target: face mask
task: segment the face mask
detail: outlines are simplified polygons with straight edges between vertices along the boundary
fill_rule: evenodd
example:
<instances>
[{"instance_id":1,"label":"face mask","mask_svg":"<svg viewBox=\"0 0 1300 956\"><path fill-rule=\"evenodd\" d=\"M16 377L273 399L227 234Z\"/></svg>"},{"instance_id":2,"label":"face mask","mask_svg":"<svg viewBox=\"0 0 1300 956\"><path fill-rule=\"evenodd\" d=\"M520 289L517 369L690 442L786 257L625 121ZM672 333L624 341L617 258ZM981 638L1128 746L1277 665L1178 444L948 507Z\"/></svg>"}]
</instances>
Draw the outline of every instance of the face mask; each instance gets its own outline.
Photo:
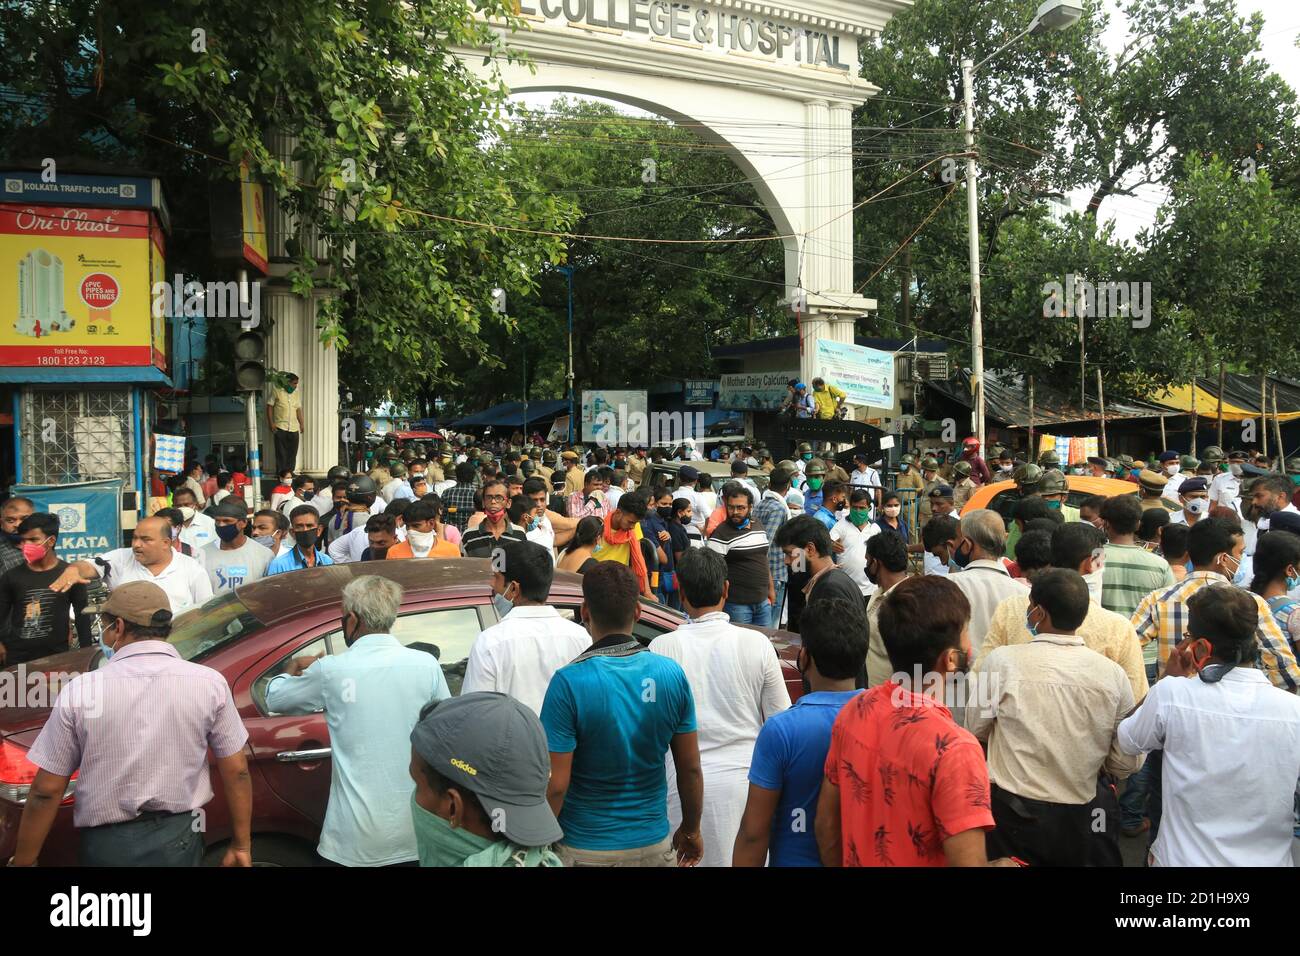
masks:
<instances>
[{"instance_id":1,"label":"face mask","mask_svg":"<svg viewBox=\"0 0 1300 956\"><path fill-rule=\"evenodd\" d=\"M871 513L868 509L853 509L851 508L849 512L850 521L856 525L860 526L868 521Z\"/></svg>"},{"instance_id":2,"label":"face mask","mask_svg":"<svg viewBox=\"0 0 1300 956\"><path fill-rule=\"evenodd\" d=\"M1285 582L1287 591L1293 591L1300 588L1300 573L1294 576L1290 575L1286 576Z\"/></svg>"},{"instance_id":3,"label":"face mask","mask_svg":"<svg viewBox=\"0 0 1300 956\"><path fill-rule=\"evenodd\" d=\"M294 536L298 547L303 551L313 550L316 544L318 533L318 529L312 529L306 531L294 532Z\"/></svg>"},{"instance_id":4,"label":"face mask","mask_svg":"<svg viewBox=\"0 0 1300 956\"><path fill-rule=\"evenodd\" d=\"M286 392L290 394L295 393L297 386L295 385L291 385L286 387Z\"/></svg>"},{"instance_id":5,"label":"face mask","mask_svg":"<svg viewBox=\"0 0 1300 956\"><path fill-rule=\"evenodd\" d=\"M1026 615L1025 625L1027 629L1032 636L1038 636L1038 626L1032 622L1032 617L1034 608L1031 608Z\"/></svg>"},{"instance_id":6,"label":"face mask","mask_svg":"<svg viewBox=\"0 0 1300 956\"><path fill-rule=\"evenodd\" d=\"M1187 513L1195 515L1203 515L1207 513L1209 509L1209 500L1206 498L1197 498L1188 500L1184 504L1184 509Z\"/></svg>"},{"instance_id":7,"label":"face mask","mask_svg":"<svg viewBox=\"0 0 1300 956\"><path fill-rule=\"evenodd\" d=\"M25 561L30 564L34 564L44 559L47 552L46 542L38 544L29 542L23 542L21 546L22 555Z\"/></svg>"},{"instance_id":8,"label":"face mask","mask_svg":"<svg viewBox=\"0 0 1300 956\"><path fill-rule=\"evenodd\" d=\"M899 468L900 473L905 473L909 471L910 466L907 464L901 464Z\"/></svg>"},{"instance_id":9,"label":"face mask","mask_svg":"<svg viewBox=\"0 0 1300 956\"><path fill-rule=\"evenodd\" d=\"M1243 473L1242 466L1239 464L1232 464L1227 468L1234 477L1240 477Z\"/></svg>"},{"instance_id":10,"label":"face mask","mask_svg":"<svg viewBox=\"0 0 1300 956\"><path fill-rule=\"evenodd\" d=\"M529 519L526 528L527 531L532 531L537 529L540 524L540 519L535 516Z\"/></svg>"},{"instance_id":11,"label":"face mask","mask_svg":"<svg viewBox=\"0 0 1300 956\"><path fill-rule=\"evenodd\" d=\"M824 479L820 478L809 478L807 481L809 488L813 491L817 491L821 489Z\"/></svg>"},{"instance_id":12,"label":"face mask","mask_svg":"<svg viewBox=\"0 0 1300 956\"><path fill-rule=\"evenodd\" d=\"M1166 466L1165 470L1168 475L1172 476L1178 474L1181 469L1181 464L1171 464Z\"/></svg>"},{"instance_id":13,"label":"face mask","mask_svg":"<svg viewBox=\"0 0 1300 956\"><path fill-rule=\"evenodd\" d=\"M1103 568L1098 568L1088 574L1083 576L1088 588L1091 602L1100 605L1102 596L1103 584Z\"/></svg>"},{"instance_id":14,"label":"face mask","mask_svg":"<svg viewBox=\"0 0 1300 956\"><path fill-rule=\"evenodd\" d=\"M670 519L673 514L673 510L671 506L667 507L657 507L656 511L660 518L666 521Z\"/></svg>"},{"instance_id":15,"label":"face mask","mask_svg":"<svg viewBox=\"0 0 1300 956\"><path fill-rule=\"evenodd\" d=\"M195 510L187 506L183 506L178 510L180 510L184 523L188 524L195 516Z\"/></svg>"},{"instance_id":16,"label":"face mask","mask_svg":"<svg viewBox=\"0 0 1300 956\"><path fill-rule=\"evenodd\" d=\"M369 547L370 555L370 560L385 560L389 549L388 547L379 547L381 548Z\"/></svg>"},{"instance_id":17,"label":"face mask","mask_svg":"<svg viewBox=\"0 0 1300 956\"><path fill-rule=\"evenodd\" d=\"M952 560L959 568L963 568L967 567L972 559L973 548L963 551L961 545L952 552Z\"/></svg>"},{"instance_id":18,"label":"face mask","mask_svg":"<svg viewBox=\"0 0 1300 956\"><path fill-rule=\"evenodd\" d=\"M878 573L873 571L873 565L869 562L865 567L865 574L869 582L874 585L878 585Z\"/></svg>"},{"instance_id":19,"label":"face mask","mask_svg":"<svg viewBox=\"0 0 1300 956\"><path fill-rule=\"evenodd\" d=\"M111 659L114 653L114 649L106 643L103 634L103 630L101 627L101 633L98 642L99 647L104 656L106 662Z\"/></svg>"},{"instance_id":20,"label":"face mask","mask_svg":"<svg viewBox=\"0 0 1300 956\"><path fill-rule=\"evenodd\" d=\"M1048 500L1047 503L1048 507L1053 510L1060 510L1062 503L1058 500Z\"/></svg>"},{"instance_id":21,"label":"face mask","mask_svg":"<svg viewBox=\"0 0 1300 956\"><path fill-rule=\"evenodd\" d=\"M407 529L407 541L412 547L413 551L426 552L432 548L436 535L434 531L424 532Z\"/></svg>"},{"instance_id":22,"label":"face mask","mask_svg":"<svg viewBox=\"0 0 1300 956\"><path fill-rule=\"evenodd\" d=\"M274 551L276 546L276 540L274 535L258 536L254 539L256 543L261 545L269 550Z\"/></svg>"},{"instance_id":23,"label":"face mask","mask_svg":"<svg viewBox=\"0 0 1300 956\"><path fill-rule=\"evenodd\" d=\"M889 517L896 517L900 512L900 505L886 505L884 508L885 515Z\"/></svg>"},{"instance_id":24,"label":"face mask","mask_svg":"<svg viewBox=\"0 0 1300 956\"><path fill-rule=\"evenodd\" d=\"M495 608L499 617L505 617L513 608L513 604L501 594L494 593L492 600Z\"/></svg>"},{"instance_id":25,"label":"face mask","mask_svg":"<svg viewBox=\"0 0 1300 956\"><path fill-rule=\"evenodd\" d=\"M219 525L216 529L216 533L222 542L229 543L235 540L240 535L240 530L237 524Z\"/></svg>"},{"instance_id":26,"label":"face mask","mask_svg":"<svg viewBox=\"0 0 1300 956\"><path fill-rule=\"evenodd\" d=\"M412 793L411 802L411 813L418 855L421 867L461 867L466 859L479 853L490 847L495 841L474 834L462 827L453 829L450 822L420 806Z\"/></svg>"}]
</instances>

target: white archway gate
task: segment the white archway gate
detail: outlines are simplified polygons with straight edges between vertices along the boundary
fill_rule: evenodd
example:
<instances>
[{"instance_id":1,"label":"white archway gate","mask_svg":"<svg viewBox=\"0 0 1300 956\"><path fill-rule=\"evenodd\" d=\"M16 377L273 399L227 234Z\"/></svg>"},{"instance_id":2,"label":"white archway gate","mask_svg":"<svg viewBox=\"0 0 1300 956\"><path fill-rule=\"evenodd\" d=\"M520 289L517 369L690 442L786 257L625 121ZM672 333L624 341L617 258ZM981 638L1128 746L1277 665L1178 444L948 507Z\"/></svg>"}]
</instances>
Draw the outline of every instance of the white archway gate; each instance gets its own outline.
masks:
<instances>
[{"instance_id":1,"label":"white archway gate","mask_svg":"<svg viewBox=\"0 0 1300 956\"><path fill-rule=\"evenodd\" d=\"M882 30L889 17L912 3L906 0L514 0L530 29L502 34L507 45L527 53L532 64L509 63L503 57L485 66L482 51L463 51L464 60L483 76L496 70L512 92L547 91L600 95L695 126L706 140L725 145L743 174L752 181L784 239L786 298L800 309L804 342L800 374L811 379L818 337L851 344L856 319L875 307L875 301L854 294L852 110L877 90L858 75L858 43ZM627 173L639 181L643 168L639 164Z\"/></svg>"}]
</instances>

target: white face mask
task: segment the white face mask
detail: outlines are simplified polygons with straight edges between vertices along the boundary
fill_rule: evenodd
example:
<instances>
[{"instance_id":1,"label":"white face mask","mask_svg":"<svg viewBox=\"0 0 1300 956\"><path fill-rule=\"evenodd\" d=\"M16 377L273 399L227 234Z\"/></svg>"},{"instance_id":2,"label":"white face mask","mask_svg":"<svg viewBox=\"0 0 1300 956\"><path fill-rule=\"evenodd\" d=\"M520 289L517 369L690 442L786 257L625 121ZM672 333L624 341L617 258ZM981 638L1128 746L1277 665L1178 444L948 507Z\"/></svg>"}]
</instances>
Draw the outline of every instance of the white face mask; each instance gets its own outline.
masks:
<instances>
[{"instance_id":1,"label":"white face mask","mask_svg":"<svg viewBox=\"0 0 1300 956\"><path fill-rule=\"evenodd\" d=\"M1090 600L1095 604L1100 605L1102 600L1103 578L1103 568L1099 567L1088 574L1083 576L1089 591Z\"/></svg>"},{"instance_id":2,"label":"white face mask","mask_svg":"<svg viewBox=\"0 0 1300 956\"><path fill-rule=\"evenodd\" d=\"M186 524L192 521L196 513L194 509L187 506L183 506L179 509Z\"/></svg>"},{"instance_id":3,"label":"white face mask","mask_svg":"<svg viewBox=\"0 0 1300 956\"><path fill-rule=\"evenodd\" d=\"M1210 504L1208 498L1195 498L1189 500L1184 503L1184 510L1191 514L1198 515L1203 515L1208 512Z\"/></svg>"},{"instance_id":4,"label":"white face mask","mask_svg":"<svg viewBox=\"0 0 1300 956\"><path fill-rule=\"evenodd\" d=\"M1165 470L1167 474L1171 476L1179 473L1181 469L1181 465L1177 463L1166 464Z\"/></svg>"},{"instance_id":5,"label":"white face mask","mask_svg":"<svg viewBox=\"0 0 1300 956\"><path fill-rule=\"evenodd\" d=\"M432 548L436 536L436 532L423 532L407 529L407 540L411 547L413 552L420 556L424 555Z\"/></svg>"}]
</instances>

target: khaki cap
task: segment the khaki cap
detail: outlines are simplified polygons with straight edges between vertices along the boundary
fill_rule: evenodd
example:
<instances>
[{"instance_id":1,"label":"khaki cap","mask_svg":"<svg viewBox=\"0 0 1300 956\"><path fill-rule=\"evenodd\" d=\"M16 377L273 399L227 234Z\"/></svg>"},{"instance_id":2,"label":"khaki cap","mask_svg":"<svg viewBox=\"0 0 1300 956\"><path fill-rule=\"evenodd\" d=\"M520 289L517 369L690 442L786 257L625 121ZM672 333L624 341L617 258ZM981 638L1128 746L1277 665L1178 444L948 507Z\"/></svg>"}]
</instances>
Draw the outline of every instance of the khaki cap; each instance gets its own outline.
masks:
<instances>
[{"instance_id":1,"label":"khaki cap","mask_svg":"<svg viewBox=\"0 0 1300 956\"><path fill-rule=\"evenodd\" d=\"M171 622L172 613L166 593L156 584L146 581L137 581L124 584L112 590L107 600L101 604L87 605L82 614L107 614L144 627L162 626Z\"/></svg>"}]
</instances>

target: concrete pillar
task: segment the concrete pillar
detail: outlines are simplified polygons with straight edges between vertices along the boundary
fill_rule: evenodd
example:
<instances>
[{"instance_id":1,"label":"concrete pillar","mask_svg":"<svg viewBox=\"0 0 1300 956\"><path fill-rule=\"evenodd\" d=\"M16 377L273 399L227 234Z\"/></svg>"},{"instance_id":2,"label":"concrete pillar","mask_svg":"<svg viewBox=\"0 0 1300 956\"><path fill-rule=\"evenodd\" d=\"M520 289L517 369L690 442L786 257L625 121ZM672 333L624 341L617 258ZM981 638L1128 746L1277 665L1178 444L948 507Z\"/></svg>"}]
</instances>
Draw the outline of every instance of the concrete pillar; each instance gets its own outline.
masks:
<instances>
[{"instance_id":1,"label":"concrete pillar","mask_svg":"<svg viewBox=\"0 0 1300 956\"><path fill-rule=\"evenodd\" d=\"M310 300L303 300L306 331L302 345L300 372L304 415L308 428L302 440L299 456L300 470L315 475L322 475L340 462L340 406L338 384L338 349L322 345L316 326L316 315L324 303L338 294L335 290L313 290Z\"/></svg>"},{"instance_id":2,"label":"concrete pillar","mask_svg":"<svg viewBox=\"0 0 1300 956\"><path fill-rule=\"evenodd\" d=\"M315 323L316 312L323 300L338 294L331 290L316 290L308 300L282 287L273 287L263 292L263 312L275 320L267 340L267 364L269 369L296 373L300 377L299 386L306 428L301 440L298 455L298 471L321 476L338 462L339 450L338 352L333 348L325 348L320 342ZM264 429L262 444L267 455L274 461L273 443L268 429Z\"/></svg>"}]
</instances>

